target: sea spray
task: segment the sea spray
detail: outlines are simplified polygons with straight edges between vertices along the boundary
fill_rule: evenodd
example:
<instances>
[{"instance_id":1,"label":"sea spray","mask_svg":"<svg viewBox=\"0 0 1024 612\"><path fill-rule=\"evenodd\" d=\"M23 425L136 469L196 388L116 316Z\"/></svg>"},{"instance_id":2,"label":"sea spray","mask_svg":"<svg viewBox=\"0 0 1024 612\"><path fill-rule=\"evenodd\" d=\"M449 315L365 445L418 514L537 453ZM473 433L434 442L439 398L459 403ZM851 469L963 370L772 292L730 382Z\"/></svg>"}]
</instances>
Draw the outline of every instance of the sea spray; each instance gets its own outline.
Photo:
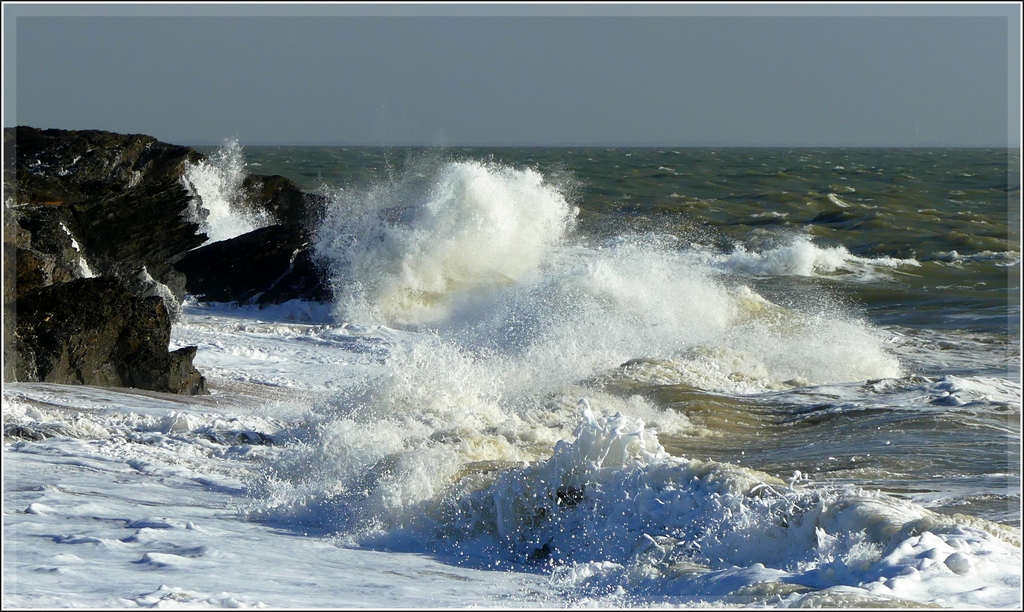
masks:
<instances>
[{"instance_id":1,"label":"sea spray","mask_svg":"<svg viewBox=\"0 0 1024 612\"><path fill-rule=\"evenodd\" d=\"M754 603L760 590L766 599L788 596L797 601L807 593L830 590L835 601L853 605L876 599L928 600L936 590L954 601L984 583L987 601L999 606L1013 600L1019 577L1019 531L973 517L940 515L906 501L875 492L801 481L798 474L788 481L732 464L669 456L643 421L618 413L600 415L601 409L582 399L575 432L557 443L548 459L503 469L495 463L462 473L458 479L437 490L429 466L441 457L437 447L428 451L414 470L407 470L402 495L419 494L401 520L346 533L343 541L373 548L428 552L472 566L550 569L554 584L579 596L603 597L614 591L628 596L624 603L639 605L667 596L737 597L736 603ZM377 501L386 505L398 499L380 494ZM412 459L390 460L388 470Z\"/></svg>"},{"instance_id":2,"label":"sea spray","mask_svg":"<svg viewBox=\"0 0 1024 612\"><path fill-rule=\"evenodd\" d=\"M647 235L622 235L598 244L578 242L572 230L570 207L565 198L538 173L473 162L458 162L417 169L384 184L339 193L321 230L316 251L333 266L340 320L405 325L424 325L471 352L515 356L515 364L504 364L507 381L522 371L524 384L546 387L572 382L638 357L675 358L701 347L744 357L753 367L738 373L740 378L766 380L769 385L795 380L819 383L899 376L901 369L872 329L832 305L803 312L778 308L743 285L729 286L707 250ZM715 390L736 390L716 382ZM558 378L549 386L537 379ZM495 230L509 234L498 240Z\"/></svg>"},{"instance_id":3,"label":"sea spray","mask_svg":"<svg viewBox=\"0 0 1024 612\"><path fill-rule=\"evenodd\" d=\"M243 148L236 139L226 140L224 145L208 158L195 163L188 162L181 181L190 193L189 215L191 220L199 224L199 231L207 235L206 244L236 237L268 224L269 220L264 213L246 205L242 185L246 175Z\"/></svg>"},{"instance_id":4,"label":"sea spray","mask_svg":"<svg viewBox=\"0 0 1024 612\"><path fill-rule=\"evenodd\" d=\"M512 283L537 266L570 226L574 210L563 195L537 171L469 161L445 161L434 167L420 168L403 174L399 179L365 190L338 191L317 238L316 251L333 264L340 316L348 320L396 323L424 323L444 318L446 302L453 293L486 285Z\"/></svg>"},{"instance_id":5,"label":"sea spray","mask_svg":"<svg viewBox=\"0 0 1024 612\"><path fill-rule=\"evenodd\" d=\"M911 566L929 590L949 578L945 569L918 561L922 551L964 577L991 553L1005 569L1019 558L1013 535L987 523L945 517L886 494L807 482L801 474L783 479L740 465L686 456L686 438L716 435L638 391L666 385L708 394L748 395L903 376L901 364L887 349L884 335L833 299L798 295L783 308L752 288L751 275L816 275L913 265L910 261L861 258L802 239L730 256L680 238L624 233L604 240L574 235L571 204L539 173L499 165L434 159L382 184L337 192L316 246L332 267L340 298L335 314L346 329L380 337L388 346L377 366L337 383L335 392L312 406L305 435L265 470L253 516L284 518L334 534L349 545L433 553L469 564L549 567L555 584L581 595L622 591L638 603L667 594L721 597L765 588L779 599L841 586L856 594L831 594L838 602L915 596L914 586L899 584ZM1014 572L1000 569L984 578L1004 601ZM678 456L668 455L658 439L670 435ZM575 401L582 395L592 400L581 412Z\"/></svg>"},{"instance_id":6,"label":"sea spray","mask_svg":"<svg viewBox=\"0 0 1024 612\"><path fill-rule=\"evenodd\" d=\"M494 154L539 167L566 159L588 182L580 223L515 282L485 282L447 293L429 323L342 316L298 302L266 310L191 303L174 329L173 346L199 346L196 362L215 387L214 397L165 399L124 390L17 383L4 388L7 464L26 485L5 493L15 525L5 574L23 586L9 594L16 605L57 604L324 605L340 600L373 607L385 598L397 605L580 607L1020 607L1019 351L1008 350L1006 291L1006 261L989 255L1020 250L980 236L1005 231L1005 155L994 156L1003 169L966 180L958 174L989 154L951 150L931 155L851 151L869 164L831 158L837 152L623 151L519 149ZM378 150L273 150L264 161L286 154L293 175L334 164L345 178L381 163ZM836 162L842 162L856 191L827 188L848 201L852 215L872 222L829 224L817 216ZM135 578L160 569L174 572L178 586L139 597ZM266 524L223 511L248 500ZM772 265L734 266L737 245ZM699 244L682 219L718 233ZM257 583L244 579L268 567L281 568ZM921 260L886 267L882 255ZM54 533L54 538L17 538L27 532ZM260 472L246 500L240 487ZM908 375L877 378L893 366ZM913 212L935 206L933 221ZM588 398L591 416L579 409L578 398ZM942 199L955 186L957 203Z\"/></svg>"},{"instance_id":7,"label":"sea spray","mask_svg":"<svg viewBox=\"0 0 1024 612\"><path fill-rule=\"evenodd\" d=\"M900 365L870 328L836 310L802 312L778 307L743 285L729 285L718 270L698 262L678 241L657 241L646 235L622 236L597 244L576 240L572 232L572 206L539 172L476 162L429 159L397 178L371 187L339 191L318 235L317 252L333 266L339 318L355 330L368 323L406 328L403 336L390 331L388 354L373 372L337 383L339 391L313 408L314 428L306 445L271 470L277 503L294 508L295 503L331 506L317 518L351 530L399 527L443 499L457 475L474 465L507 465L546 458L577 426L571 395L598 392L604 377L634 373L623 366L638 359L661 360L686 384L711 391L748 394L803 385L900 376ZM658 408L642 397L606 397L598 410L639 412L676 431L691 427L683 415Z\"/></svg>"}]
</instances>

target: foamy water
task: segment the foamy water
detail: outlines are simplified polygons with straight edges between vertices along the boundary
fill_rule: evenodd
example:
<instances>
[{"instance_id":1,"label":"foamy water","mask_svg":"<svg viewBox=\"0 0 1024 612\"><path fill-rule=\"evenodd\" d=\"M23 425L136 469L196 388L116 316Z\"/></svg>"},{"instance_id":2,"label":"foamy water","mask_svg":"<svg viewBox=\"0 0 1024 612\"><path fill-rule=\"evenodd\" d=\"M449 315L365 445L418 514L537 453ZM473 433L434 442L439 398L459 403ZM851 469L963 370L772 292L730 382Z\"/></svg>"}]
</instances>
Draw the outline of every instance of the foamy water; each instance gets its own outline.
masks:
<instances>
[{"instance_id":1,"label":"foamy water","mask_svg":"<svg viewBox=\"0 0 1024 612\"><path fill-rule=\"evenodd\" d=\"M342 272L340 318L371 312L375 322L416 330L391 349L380 370L317 407L320 435L269 472L266 515L329 525L351 543L405 550L426 550L496 563L555 563L555 578L583 593L722 595L719 579L738 589L765 581L804 587L772 591L791 598L838 583L856 588L836 599L853 606L880 597L905 597L914 589L893 589L884 583L909 567L885 557L900 529L910 521L936 521L973 542L999 542L971 520L971 529L904 502L867 493L812 487L802 494L775 478L738 467L668 457L652 431L618 412L640 413L677 435L701 429L677 414L662 411L638 397L624 401L607 395L581 416L575 402L580 382L612 372L629 360L660 366L658 384L683 384L708 391L744 394L903 376L898 359L885 348L885 335L839 309L785 309L721 274L722 259L642 237L618 237L604 244L577 244L571 238L570 206L555 198L526 171L455 163L442 167L421 201L398 189L400 210L377 205L356 223L361 236L321 245ZM828 274L844 265L883 268L917 264L889 259L870 260L796 239L790 246L751 257L772 263L755 274ZM512 216L489 209L501 205L515 209L545 205L561 215L535 217L549 222L508 229L515 241L491 245L487 220ZM932 569L912 587L927 592L947 589L949 569ZM530 263L495 283L493 262L502 255ZM374 262L372 285L351 281L369 260ZM950 551L938 535L928 550L935 559ZM458 255L457 281L445 275L447 257ZM1013 584L1016 572L992 573L993 584ZM1004 567L1020 553L1011 543L998 564ZM642 366L628 373L637 382L652 382ZM515 231L541 232L544 239L521 237ZM742 579L729 567L755 568ZM408 291L403 300L393 300L395 285ZM685 580L673 568L688 563ZM427 277L431 291L416 293ZM351 308L368 302L385 308ZM344 193L341 210L352 209ZM474 206L489 213L466 214Z\"/></svg>"},{"instance_id":2,"label":"foamy water","mask_svg":"<svg viewBox=\"0 0 1024 612\"><path fill-rule=\"evenodd\" d=\"M190 219L199 224L199 231L207 235L207 244L233 238L270 224L265 214L246 205L243 199L242 183L247 173L243 149L237 140L228 140L218 151L196 164L188 163L182 181L192 197L189 213Z\"/></svg>"},{"instance_id":3,"label":"foamy water","mask_svg":"<svg viewBox=\"0 0 1024 612\"><path fill-rule=\"evenodd\" d=\"M337 187L316 241L316 253L332 270L337 303L326 306L295 302L264 309L186 302L170 347L197 345L196 365L211 380L212 397L182 398L109 390L18 384L4 388L4 423L52 435L44 440L5 440L5 459L14 456L21 486L4 497L22 513L4 518L18 533L4 571L7 603L24 605L379 606L857 606L926 604L957 607L1019 607L1020 591L1019 472L1002 462L1019 438L1020 380L945 371L996 352L971 336L880 326L814 283L893 284L925 265L910 257L857 255L800 233L782 232L772 240L723 250L693 235L631 230L608 235L580 233L580 203L565 184L532 167L426 155L387 180ZM56 597L54 587L89 595ZM143 490L146 510L134 504Z\"/></svg>"},{"instance_id":4,"label":"foamy water","mask_svg":"<svg viewBox=\"0 0 1024 612\"><path fill-rule=\"evenodd\" d=\"M450 294L474 290L482 286L512 284L539 265L550 248L560 240L571 220L570 207L558 189L544 183L541 174L468 161L444 164L439 168L424 168L433 176L420 178L420 172L404 176L401 180L368 189L337 193L316 245L318 253L333 265L340 317L370 321L409 323L443 321Z\"/></svg>"},{"instance_id":5,"label":"foamy water","mask_svg":"<svg viewBox=\"0 0 1024 612\"><path fill-rule=\"evenodd\" d=\"M809 236L794 236L781 245L758 252L750 252L740 244L733 253L726 255L710 255L710 261L726 270L760 276L773 276L792 275L809 277L819 275L850 274L861 280L873 279L885 274L887 270L920 267L920 263L913 258L873 257L869 258L852 255L845 247L818 247Z\"/></svg>"}]
</instances>

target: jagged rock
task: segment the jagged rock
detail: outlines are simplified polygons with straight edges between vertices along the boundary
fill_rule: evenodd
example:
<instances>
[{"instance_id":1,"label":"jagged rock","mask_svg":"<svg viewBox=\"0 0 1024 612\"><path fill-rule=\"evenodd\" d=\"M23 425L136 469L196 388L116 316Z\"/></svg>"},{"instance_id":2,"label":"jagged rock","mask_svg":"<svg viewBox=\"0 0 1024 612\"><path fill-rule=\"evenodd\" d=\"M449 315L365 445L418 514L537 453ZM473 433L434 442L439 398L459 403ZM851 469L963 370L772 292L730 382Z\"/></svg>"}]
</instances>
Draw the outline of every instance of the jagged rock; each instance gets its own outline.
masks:
<instances>
[{"instance_id":1,"label":"jagged rock","mask_svg":"<svg viewBox=\"0 0 1024 612\"><path fill-rule=\"evenodd\" d=\"M208 394L205 378L193 365L193 361L197 353L197 346L187 346L168 353L169 359L169 366L166 377L168 389L176 393L193 395L200 394ZM159 384L163 383L163 373L156 378Z\"/></svg>"},{"instance_id":2,"label":"jagged rock","mask_svg":"<svg viewBox=\"0 0 1024 612\"><path fill-rule=\"evenodd\" d=\"M4 381L14 380L15 364L17 360L13 339L15 335L14 313L17 276L15 255L18 247L29 244L27 234L14 220L6 209L3 216L4 223L3 274L3 339L3 376Z\"/></svg>"},{"instance_id":3,"label":"jagged rock","mask_svg":"<svg viewBox=\"0 0 1024 612\"><path fill-rule=\"evenodd\" d=\"M163 302L172 321L177 320L181 315L181 302L177 295L182 295L185 290L185 276L173 269L169 274L169 280L176 285L177 291L166 284L156 281L149 273L145 265L137 262L127 262L114 265L108 269L107 274L119 280L124 287L137 297L159 297Z\"/></svg>"},{"instance_id":4,"label":"jagged rock","mask_svg":"<svg viewBox=\"0 0 1024 612\"><path fill-rule=\"evenodd\" d=\"M33 234L33 249L56 256L56 251L39 245L61 246L48 238L66 230L76 242L79 253L95 273L104 274L113 266L126 262L141 262L155 279L173 288L183 283L173 278L173 265L184 253L205 242L205 235L196 233L199 226L187 217L191 198L181 179L188 163L198 163L204 156L186 147L167 144L145 135L124 135L92 130L81 131L43 130L23 126L4 130L5 157L14 161L14 180L5 175L14 205L23 215L24 222L38 221L33 228L24 227ZM47 235L45 239L34 238L39 231Z\"/></svg>"},{"instance_id":5,"label":"jagged rock","mask_svg":"<svg viewBox=\"0 0 1024 612\"><path fill-rule=\"evenodd\" d=\"M67 207L44 206L24 206L7 211L14 224L13 229L16 235L14 248L16 272L15 297L20 297L32 290L52 284L89 276L91 272L81 253L81 247L73 237L73 228L78 228Z\"/></svg>"},{"instance_id":6,"label":"jagged rock","mask_svg":"<svg viewBox=\"0 0 1024 612\"><path fill-rule=\"evenodd\" d=\"M206 268L194 266L202 278L189 279L174 265L207 239L194 220L197 206L184 178L189 167L206 159L198 152L142 135L125 135L93 130L74 131L4 128L4 270L5 338L17 340L4 344L4 379L134 387L181 393L205 392L205 381L192 365L195 347L168 352L171 317L176 317L186 290L196 294L195 284L226 284L227 299L274 303L294 298L328 300L331 294L313 262L305 237L323 213L324 198L303 193L291 180L277 176L248 176L240 189L245 206L265 211L283 225L213 251L226 261L211 259Z\"/></svg>"},{"instance_id":7,"label":"jagged rock","mask_svg":"<svg viewBox=\"0 0 1024 612\"><path fill-rule=\"evenodd\" d=\"M4 147L9 166L4 178L15 207L26 211L22 218L39 220L29 231L34 235L41 230L55 235L61 222L95 274L106 274L121 263L132 262L142 263L155 280L169 287L178 300L183 297L185 280L174 271L174 264L189 251L207 240L192 217L196 206L183 178L189 164L196 165L207 158L188 147L166 144L146 135L124 135L101 131L42 130L24 126L4 129ZM325 197L303 193L293 181L281 176L247 175L242 182L238 201L245 207L263 212L278 223L303 234L311 229L323 213ZM65 239L62 244L50 239L46 247L34 246L38 252L53 255L71 243Z\"/></svg>"},{"instance_id":8,"label":"jagged rock","mask_svg":"<svg viewBox=\"0 0 1024 612\"><path fill-rule=\"evenodd\" d=\"M272 225L231 239L210 244L191 251L176 264L176 269L186 276L186 288L189 293L210 301L268 304L279 303L292 299L300 299L324 302L330 300L332 295L327 282L312 257L307 237L303 233L282 225Z\"/></svg>"},{"instance_id":9,"label":"jagged rock","mask_svg":"<svg viewBox=\"0 0 1024 612\"><path fill-rule=\"evenodd\" d=\"M206 394L205 380L191 363L197 349L188 347L169 353L170 319L162 300L157 297L140 298L132 294L115 277L79 279L34 290L16 302L17 380L104 386L120 386L183 394Z\"/></svg>"},{"instance_id":10,"label":"jagged rock","mask_svg":"<svg viewBox=\"0 0 1024 612\"><path fill-rule=\"evenodd\" d=\"M122 194L114 194L77 205L74 210L83 232L83 240L88 252L93 255L100 272L104 273L112 266L125 262L140 262L156 280L169 285L174 283L169 277L175 262L189 250L203 243L206 235L196 233L198 226L184 217L189 198L186 189L175 179L167 178L159 183L142 186Z\"/></svg>"},{"instance_id":11,"label":"jagged rock","mask_svg":"<svg viewBox=\"0 0 1024 612\"><path fill-rule=\"evenodd\" d=\"M31 427L15 424L4 425L3 433L4 439L20 439L32 441L39 441L51 436L47 432L37 431Z\"/></svg>"},{"instance_id":12,"label":"jagged rock","mask_svg":"<svg viewBox=\"0 0 1024 612\"><path fill-rule=\"evenodd\" d=\"M264 433L255 431L211 431L204 436L212 442L220 444L233 446L240 445L255 445L266 446L275 444L273 437Z\"/></svg>"},{"instance_id":13,"label":"jagged rock","mask_svg":"<svg viewBox=\"0 0 1024 612\"><path fill-rule=\"evenodd\" d=\"M291 267L289 271L279 279L261 295L256 299L256 303L262 305L282 303L294 299L298 299L323 303L333 301L333 294L329 280L321 264L317 262L309 246L306 245L294 251L290 263Z\"/></svg>"},{"instance_id":14,"label":"jagged rock","mask_svg":"<svg viewBox=\"0 0 1024 612\"><path fill-rule=\"evenodd\" d=\"M277 175L247 175L242 182L243 201L249 206L267 213L276 223L301 231L306 231L314 227L323 214L326 204L326 197L305 193L290 179Z\"/></svg>"}]
</instances>

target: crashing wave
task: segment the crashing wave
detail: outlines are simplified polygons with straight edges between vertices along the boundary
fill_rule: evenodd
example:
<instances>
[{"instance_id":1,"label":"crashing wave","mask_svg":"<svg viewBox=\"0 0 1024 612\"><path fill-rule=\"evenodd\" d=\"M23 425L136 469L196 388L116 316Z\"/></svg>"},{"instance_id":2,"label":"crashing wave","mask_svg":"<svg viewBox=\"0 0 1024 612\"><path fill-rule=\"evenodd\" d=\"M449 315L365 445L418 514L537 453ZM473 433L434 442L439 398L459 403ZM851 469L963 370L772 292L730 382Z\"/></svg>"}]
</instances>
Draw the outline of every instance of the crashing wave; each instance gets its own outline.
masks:
<instances>
[{"instance_id":1,"label":"crashing wave","mask_svg":"<svg viewBox=\"0 0 1024 612\"><path fill-rule=\"evenodd\" d=\"M243 149L237 140L229 140L216 152L209 157L196 163L186 162L186 168L181 180L191 196L189 207L189 219L199 224L199 231L207 235L207 244L233 238L270 224L264 212L247 207L242 186L246 175Z\"/></svg>"}]
</instances>

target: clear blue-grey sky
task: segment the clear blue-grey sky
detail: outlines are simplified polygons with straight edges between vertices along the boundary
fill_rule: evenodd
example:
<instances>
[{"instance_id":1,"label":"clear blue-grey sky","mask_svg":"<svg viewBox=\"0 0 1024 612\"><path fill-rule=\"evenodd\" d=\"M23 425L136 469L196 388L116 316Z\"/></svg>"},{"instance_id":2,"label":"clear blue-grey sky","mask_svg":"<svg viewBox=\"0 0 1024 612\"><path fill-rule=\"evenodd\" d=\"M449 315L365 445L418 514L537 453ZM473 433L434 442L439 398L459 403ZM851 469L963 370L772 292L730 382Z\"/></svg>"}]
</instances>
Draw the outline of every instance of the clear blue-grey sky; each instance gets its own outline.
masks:
<instances>
[{"instance_id":1,"label":"clear blue-grey sky","mask_svg":"<svg viewBox=\"0 0 1024 612\"><path fill-rule=\"evenodd\" d=\"M4 125L142 133L179 144L209 144L236 136L243 144L488 145L859 146L1020 146L1020 4L981 5L588 5L304 5L4 5Z\"/></svg>"}]
</instances>

